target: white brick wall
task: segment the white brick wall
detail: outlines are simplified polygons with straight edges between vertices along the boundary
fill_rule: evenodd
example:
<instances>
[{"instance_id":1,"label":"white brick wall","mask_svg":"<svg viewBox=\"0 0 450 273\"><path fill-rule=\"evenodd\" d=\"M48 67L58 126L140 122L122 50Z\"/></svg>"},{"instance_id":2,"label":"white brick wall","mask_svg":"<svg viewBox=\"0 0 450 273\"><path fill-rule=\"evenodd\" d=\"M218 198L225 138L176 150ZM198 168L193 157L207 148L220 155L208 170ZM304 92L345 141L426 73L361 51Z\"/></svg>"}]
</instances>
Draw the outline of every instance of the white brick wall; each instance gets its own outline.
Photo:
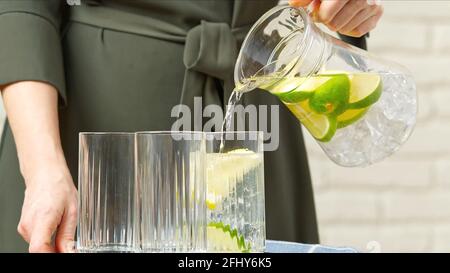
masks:
<instances>
[{"instance_id":1,"label":"white brick wall","mask_svg":"<svg viewBox=\"0 0 450 273\"><path fill-rule=\"evenodd\" d=\"M440 251L444 251L448 252L449 247L450 243L450 224L444 225L446 224L439 224L433 229L432 246L431 252L432 251L436 252Z\"/></svg>"},{"instance_id":2,"label":"white brick wall","mask_svg":"<svg viewBox=\"0 0 450 273\"><path fill-rule=\"evenodd\" d=\"M420 251L433 252L439 251L450 252L450 1L391 1L383 1L385 8L385 15L376 30L372 32L369 41L370 51L383 57L402 63L412 71L418 83L419 111L419 120L414 133L409 141L399 152L383 162L366 168L343 168L335 165L329 161L312 138L306 135L309 156L315 192L320 233L323 244L341 246L352 246L367 252L367 244L372 241L378 241L382 251L416 252Z\"/></svg>"},{"instance_id":3,"label":"white brick wall","mask_svg":"<svg viewBox=\"0 0 450 273\"><path fill-rule=\"evenodd\" d=\"M432 30L432 34L434 38L435 37L432 43L432 47L435 52L437 52L450 53L450 39L447 37L450 37L450 25L441 24L443 25L439 25L435 26Z\"/></svg>"}]
</instances>

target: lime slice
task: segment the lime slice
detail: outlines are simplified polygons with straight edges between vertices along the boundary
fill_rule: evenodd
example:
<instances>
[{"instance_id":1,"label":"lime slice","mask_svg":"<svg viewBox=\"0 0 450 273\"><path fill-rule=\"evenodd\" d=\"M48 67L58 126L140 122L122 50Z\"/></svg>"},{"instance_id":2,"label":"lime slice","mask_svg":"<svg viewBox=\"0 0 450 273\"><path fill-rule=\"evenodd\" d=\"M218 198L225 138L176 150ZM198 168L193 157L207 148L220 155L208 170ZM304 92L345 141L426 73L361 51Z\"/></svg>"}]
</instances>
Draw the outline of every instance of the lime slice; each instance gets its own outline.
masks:
<instances>
[{"instance_id":1,"label":"lime slice","mask_svg":"<svg viewBox=\"0 0 450 273\"><path fill-rule=\"evenodd\" d=\"M337 119L333 116L328 116L316 113L311 110L307 101L303 102L294 104L285 104L295 116L300 120L302 124L306 127L313 137L322 142L327 142L331 140L335 133L337 128Z\"/></svg>"},{"instance_id":2,"label":"lime slice","mask_svg":"<svg viewBox=\"0 0 450 273\"><path fill-rule=\"evenodd\" d=\"M317 76L306 78L298 78L301 83L298 87L289 92L279 93L276 94L283 102L288 103L296 103L310 98L317 89L331 79L331 77Z\"/></svg>"},{"instance_id":3,"label":"lime slice","mask_svg":"<svg viewBox=\"0 0 450 273\"><path fill-rule=\"evenodd\" d=\"M373 104L378 101L381 96L382 90L382 82L381 78L378 74L372 73L360 73L356 74L350 74L349 76L351 84L350 90L349 103L349 108L355 109L359 109L367 107Z\"/></svg>"},{"instance_id":4,"label":"lime slice","mask_svg":"<svg viewBox=\"0 0 450 273\"><path fill-rule=\"evenodd\" d=\"M350 82L349 78L347 74L340 74L336 75L331 75L324 77L329 79L325 83L317 88L313 94L309 101L310 108L315 112L319 114L338 115L344 112L347 108L348 100L349 100Z\"/></svg>"},{"instance_id":5,"label":"lime slice","mask_svg":"<svg viewBox=\"0 0 450 273\"><path fill-rule=\"evenodd\" d=\"M343 128L354 123L364 116L367 112L369 108L368 106L367 108L357 109L350 109L346 111L342 114L337 117L337 128Z\"/></svg>"},{"instance_id":6,"label":"lime slice","mask_svg":"<svg viewBox=\"0 0 450 273\"><path fill-rule=\"evenodd\" d=\"M322 142L329 142L335 134L337 127L337 122L335 117L328 117L323 115L317 114L312 114L303 124L316 139Z\"/></svg>"},{"instance_id":7,"label":"lime slice","mask_svg":"<svg viewBox=\"0 0 450 273\"><path fill-rule=\"evenodd\" d=\"M243 235L239 235L237 229L231 229L230 225L226 225L220 221L216 223L212 222L207 225L207 236L208 250L215 252L250 252L251 248L250 244L246 244L245 240Z\"/></svg>"}]
</instances>

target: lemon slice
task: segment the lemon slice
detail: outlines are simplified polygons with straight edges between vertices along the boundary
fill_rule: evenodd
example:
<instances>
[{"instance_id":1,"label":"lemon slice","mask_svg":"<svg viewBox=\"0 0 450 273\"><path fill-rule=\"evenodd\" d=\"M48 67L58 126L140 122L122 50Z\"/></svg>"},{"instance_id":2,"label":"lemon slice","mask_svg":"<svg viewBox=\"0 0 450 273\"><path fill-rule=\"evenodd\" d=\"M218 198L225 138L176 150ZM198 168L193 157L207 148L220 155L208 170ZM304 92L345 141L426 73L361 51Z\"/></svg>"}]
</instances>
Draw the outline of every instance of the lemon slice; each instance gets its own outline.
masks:
<instances>
[{"instance_id":1,"label":"lemon slice","mask_svg":"<svg viewBox=\"0 0 450 273\"><path fill-rule=\"evenodd\" d=\"M239 235L237 229L231 229L230 225L226 225L221 222L216 223L212 222L207 225L207 237L208 251L215 252L250 252L251 248L250 244L246 244L245 240L243 235Z\"/></svg>"},{"instance_id":2,"label":"lemon slice","mask_svg":"<svg viewBox=\"0 0 450 273\"><path fill-rule=\"evenodd\" d=\"M210 209L216 207L216 200L219 200L228 196L236 186L237 180L235 178L237 174L246 173L262 164L263 160L263 155L247 149L237 149L224 153L213 153L207 154L207 205Z\"/></svg>"},{"instance_id":3,"label":"lemon slice","mask_svg":"<svg viewBox=\"0 0 450 273\"><path fill-rule=\"evenodd\" d=\"M254 154L254 152L246 148L242 148L233 150L227 152L227 154Z\"/></svg>"},{"instance_id":4,"label":"lemon slice","mask_svg":"<svg viewBox=\"0 0 450 273\"><path fill-rule=\"evenodd\" d=\"M215 210L217 205L216 206L215 196L209 196L208 194L206 201L206 205L209 210Z\"/></svg>"},{"instance_id":5,"label":"lemon slice","mask_svg":"<svg viewBox=\"0 0 450 273\"><path fill-rule=\"evenodd\" d=\"M342 114L337 117L337 128L340 129L352 124L362 118L367 112L369 108L368 106L367 108L357 109L350 109L346 111Z\"/></svg>"},{"instance_id":6,"label":"lemon slice","mask_svg":"<svg viewBox=\"0 0 450 273\"><path fill-rule=\"evenodd\" d=\"M294 104L285 104L290 110L301 122L308 130L313 137L318 140L322 142L327 142L331 140L335 133L337 128L337 119L333 116L328 116L320 114L315 113L310 109L307 101L302 102Z\"/></svg>"},{"instance_id":7,"label":"lemon slice","mask_svg":"<svg viewBox=\"0 0 450 273\"><path fill-rule=\"evenodd\" d=\"M356 74L349 74L350 84L349 108L358 109L365 108L373 104L378 101L381 96L382 90L382 82L381 78L378 74L372 73L360 73Z\"/></svg>"}]
</instances>

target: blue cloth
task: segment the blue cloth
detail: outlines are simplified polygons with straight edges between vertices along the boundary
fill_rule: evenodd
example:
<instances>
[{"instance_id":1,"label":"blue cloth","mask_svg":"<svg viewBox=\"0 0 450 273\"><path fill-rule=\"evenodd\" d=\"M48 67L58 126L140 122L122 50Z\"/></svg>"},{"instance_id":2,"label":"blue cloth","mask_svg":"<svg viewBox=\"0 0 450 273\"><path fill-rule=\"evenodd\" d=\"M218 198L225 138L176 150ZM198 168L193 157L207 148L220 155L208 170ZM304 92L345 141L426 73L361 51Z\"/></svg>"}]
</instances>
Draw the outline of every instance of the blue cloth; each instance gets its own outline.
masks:
<instances>
[{"instance_id":1,"label":"blue cloth","mask_svg":"<svg viewBox=\"0 0 450 273\"><path fill-rule=\"evenodd\" d=\"M331 247L319 245L303 244L290 242L280 241L266 240L266 253L358 253L355 249L344 247Z\"/></svg>"}]
</instances>

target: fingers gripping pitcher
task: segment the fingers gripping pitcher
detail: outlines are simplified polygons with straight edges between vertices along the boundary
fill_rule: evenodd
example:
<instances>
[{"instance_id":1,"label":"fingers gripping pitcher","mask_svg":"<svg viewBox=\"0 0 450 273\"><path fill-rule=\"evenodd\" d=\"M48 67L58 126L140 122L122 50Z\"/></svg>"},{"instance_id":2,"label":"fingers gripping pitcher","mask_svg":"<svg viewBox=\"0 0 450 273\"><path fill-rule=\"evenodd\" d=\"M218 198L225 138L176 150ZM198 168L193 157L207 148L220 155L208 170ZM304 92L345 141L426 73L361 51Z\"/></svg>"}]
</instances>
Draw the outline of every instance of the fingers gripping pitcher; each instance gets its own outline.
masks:
<instances>
[{"instance_id":1,"label":"fingers gripping pitcher","mask_svg":"<svg viewBox=\"0 0 450 273\"><path fill-rule=\"evenodd\" d=\"M397 151L410 135L415 125L417 109L416 88L412 77L408 71L400 65L379 58L324 33L313 23L305 10L284 6L278 6L266 13L252 28L244 41L235 69L236 92L246 92L257 88L268 91L279 98L316 140L331 160L342 166L364 166L380 161Z\"/></svg>"}]
</instances>

